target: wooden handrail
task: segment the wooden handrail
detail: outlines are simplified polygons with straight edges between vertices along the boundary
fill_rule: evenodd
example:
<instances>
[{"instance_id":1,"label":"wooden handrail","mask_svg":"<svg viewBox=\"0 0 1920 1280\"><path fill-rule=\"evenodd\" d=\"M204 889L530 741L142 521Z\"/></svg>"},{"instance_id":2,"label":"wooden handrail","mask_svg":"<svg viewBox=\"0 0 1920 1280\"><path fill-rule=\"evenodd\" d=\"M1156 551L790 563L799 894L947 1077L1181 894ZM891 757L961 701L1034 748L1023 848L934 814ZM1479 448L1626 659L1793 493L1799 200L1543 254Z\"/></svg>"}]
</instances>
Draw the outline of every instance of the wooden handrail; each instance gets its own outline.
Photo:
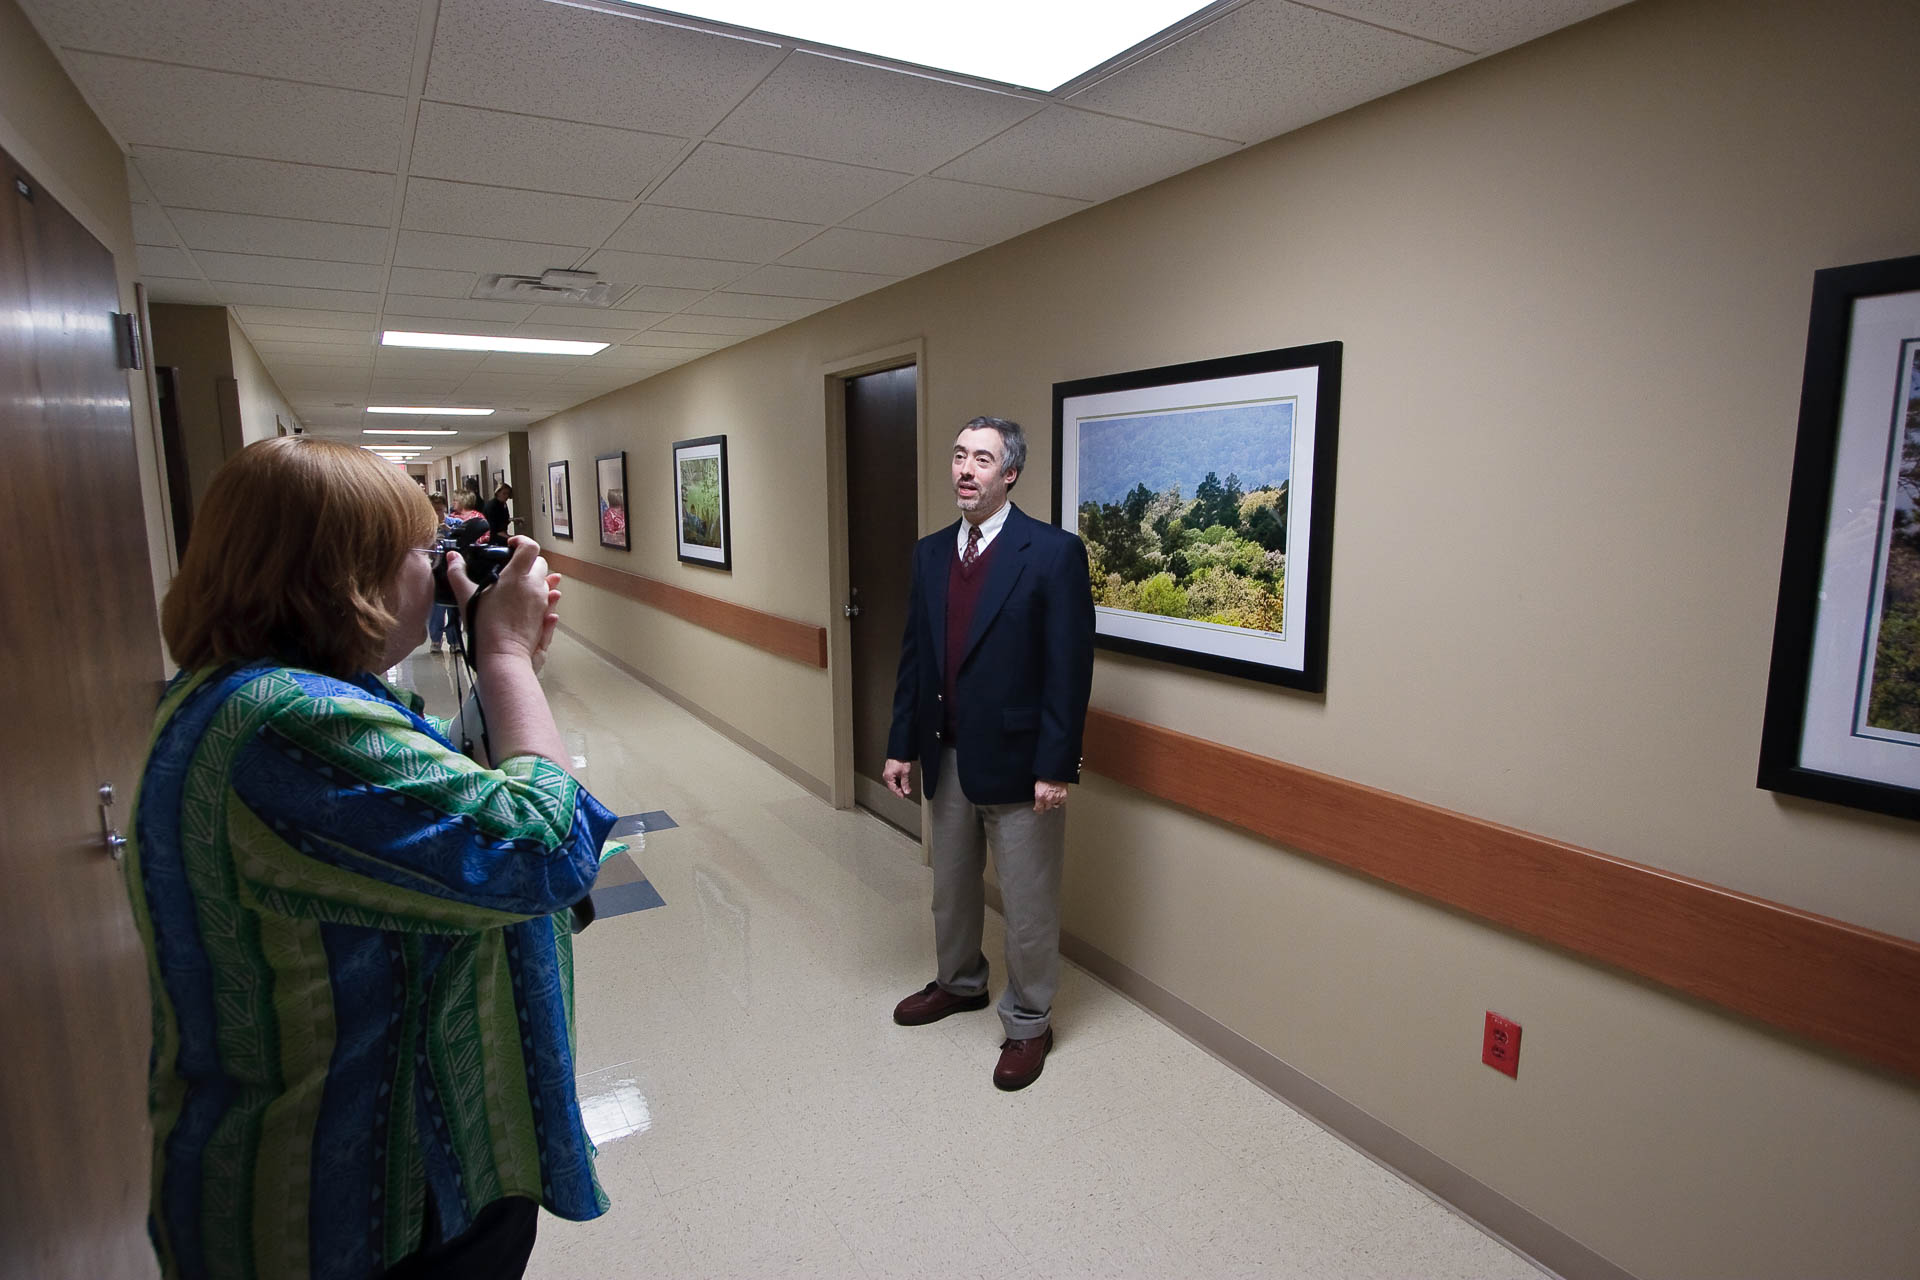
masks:
<instances>
[{"instance_id":1,"label":"wooden handrail","mask_svg":"<svg viewBox=\"0 0 1920 1280\"><path fill-rule=\"evenodd\" d=\"M1486 821L1384 791L1095 709L1087 716L1085 767L1118 782L1272 841L1905 1074L1920 1078L1920 944Z\"/></svg>"},{"instance_id":2,"label":"wooden handrail","mask_svg":"<svg viewBox=\"0 0 1920 1280\"><path fill-rule=\"evenodd\" d=\"M612 592L774 654L823 670L828 666L827 632L824 627L770 614L678 587L664 582L542 548L552 569L572 579Z\"/></svg>"}]
</instances>

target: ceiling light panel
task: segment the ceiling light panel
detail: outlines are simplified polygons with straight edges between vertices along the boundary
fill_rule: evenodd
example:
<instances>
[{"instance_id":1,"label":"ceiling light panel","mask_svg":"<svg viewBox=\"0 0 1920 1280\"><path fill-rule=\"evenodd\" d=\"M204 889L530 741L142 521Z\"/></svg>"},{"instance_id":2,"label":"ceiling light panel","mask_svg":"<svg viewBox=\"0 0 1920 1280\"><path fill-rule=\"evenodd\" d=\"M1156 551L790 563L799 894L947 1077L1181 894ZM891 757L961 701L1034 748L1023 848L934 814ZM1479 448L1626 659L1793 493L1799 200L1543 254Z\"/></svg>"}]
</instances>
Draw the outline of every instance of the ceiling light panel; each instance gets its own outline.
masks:
<instances>
[{"instance_id":1,"label":"ceiling light panel","mask_svg":"<svg viewBox=\"0 0 1920 1280\"><path fill-rule=\"evenodd\" d=\"M965 6L902 6L895 0L816 0L801 6L786 0L679 0L652 8L1041 91L1052 90L1105 63L1208 5L1185 0L977 0Z\"/></svg>"},{"instance_id":2,"label":"ceiling light panel","mask_svg":"<svg viewBox=\"0 0 1920 1280\"><path fill-rule=\"evenodd\" d=\"M524 354L588 356L606 348L610 343L492 336L386 331L381 338L385 346L443 350L520 353Z\"/></svg>"}]
</instances>

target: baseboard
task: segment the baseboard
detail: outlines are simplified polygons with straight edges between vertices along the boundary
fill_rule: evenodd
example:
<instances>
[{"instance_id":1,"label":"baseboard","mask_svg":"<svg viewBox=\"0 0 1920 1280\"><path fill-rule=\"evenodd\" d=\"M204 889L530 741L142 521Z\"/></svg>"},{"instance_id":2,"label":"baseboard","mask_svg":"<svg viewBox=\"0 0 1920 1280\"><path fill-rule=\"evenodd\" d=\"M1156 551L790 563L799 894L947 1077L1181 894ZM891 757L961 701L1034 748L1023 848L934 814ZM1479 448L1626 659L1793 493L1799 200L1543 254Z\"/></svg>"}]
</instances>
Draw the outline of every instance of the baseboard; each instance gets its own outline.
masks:
<instances>
[{"instance_id":1,"label":"baseboard","mask_svg":"<svg viewBox=\"0 0 1920 1280\"><path fill-rule=\"evenodd\" d=\"M828 804L833 804L831 785L806 771L724 720L590 640L563 622L559 626L559 630L594 654L668 699Z\"/></svg>"},{"instance_id":2,"label":"baseboard","mask_svg":"<svg viewBox=\"0 0 1920 1280\"><path fill-rule=\"evenodd\" d=\"M1353 1147L1394 1172L1563 1280L1632 1280L1636 1277L1405 1135L1086 941L1064 932L1060 943L1063 956L1133 1001L1255 1083L1286 1102ZM993 910L1003 910L999 887L989 882L986 898Z\"/></svg>"}]
</instances>

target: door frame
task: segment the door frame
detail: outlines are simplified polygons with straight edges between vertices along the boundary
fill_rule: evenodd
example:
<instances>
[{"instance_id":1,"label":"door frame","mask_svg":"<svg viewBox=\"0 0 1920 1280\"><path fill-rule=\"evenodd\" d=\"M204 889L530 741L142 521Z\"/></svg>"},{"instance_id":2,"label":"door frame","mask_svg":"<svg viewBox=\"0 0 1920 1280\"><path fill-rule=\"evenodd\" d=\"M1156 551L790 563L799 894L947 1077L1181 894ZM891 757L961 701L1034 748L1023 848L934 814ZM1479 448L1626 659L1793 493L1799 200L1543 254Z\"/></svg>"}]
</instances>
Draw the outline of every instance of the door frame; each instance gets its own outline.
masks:
<instances>
[{"instance_id":1,"label":"door frame","mask_svg":"<svg viewBox=\"0 0 1920 1280\"><path fill-rule=\"evenodd\" d=\"M829 598L826 609L833 718L834 759L830 801L839 809L855 808L850 621L843 612L850 588L847 494L846 383L854 377L906 367L915 367L915 458L917 521L924 521L929 497L925 462L927 457L927 368L924 337L916 337L827 362L821 366L825 420L829 537ZM924 804L922 844L926 843Z\"/></svg>"}]
</instances>

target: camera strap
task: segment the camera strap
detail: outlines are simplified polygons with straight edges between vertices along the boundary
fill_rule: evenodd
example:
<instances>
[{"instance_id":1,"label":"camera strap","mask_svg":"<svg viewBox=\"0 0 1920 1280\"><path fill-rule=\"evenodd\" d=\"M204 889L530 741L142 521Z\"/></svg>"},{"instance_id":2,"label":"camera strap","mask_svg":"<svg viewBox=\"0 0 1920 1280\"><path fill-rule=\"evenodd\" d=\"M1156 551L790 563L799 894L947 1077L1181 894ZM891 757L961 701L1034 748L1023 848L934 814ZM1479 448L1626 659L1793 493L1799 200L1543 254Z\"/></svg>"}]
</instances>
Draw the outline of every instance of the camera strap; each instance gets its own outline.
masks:
<instances>
[{"instance_id":1,"label":"camera strap","mask_svg":"<svg viewBox=\"0 0 1920 1280\"><path fill-rule=\"evenodd\" d=\"M464 622L461 657L469 673L477 673L477 638L476 623L480 599L492 589L492 582L480 586L468 599L463 610ZM481 743L487 762L492 766L493 754L487 730L484 706L478 696L476 681L473 703L479 719ZM471 737L465 735L465 718L463 714L462 719L463 738L462 749L470 754L472 746Z\"/></svg>"}]
</instances>

